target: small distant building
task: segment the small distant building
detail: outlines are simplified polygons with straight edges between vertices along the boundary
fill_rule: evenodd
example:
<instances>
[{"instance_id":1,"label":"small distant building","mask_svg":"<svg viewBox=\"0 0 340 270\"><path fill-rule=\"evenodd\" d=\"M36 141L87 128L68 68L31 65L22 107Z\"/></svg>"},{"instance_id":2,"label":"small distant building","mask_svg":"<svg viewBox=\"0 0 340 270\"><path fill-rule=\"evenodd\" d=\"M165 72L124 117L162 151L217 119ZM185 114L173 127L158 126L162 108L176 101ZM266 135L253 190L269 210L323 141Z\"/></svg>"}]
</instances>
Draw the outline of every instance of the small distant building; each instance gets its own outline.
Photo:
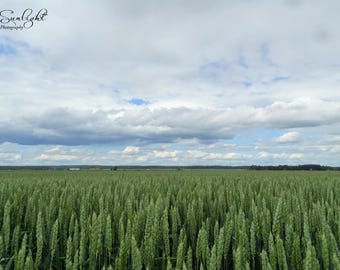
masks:
<instances>
[{"instance_id":1,"label":"small distant building","mask_svg":"<svg viewBox=\"0 0 340 270\"><path fill-rule=\"evenodd\" d=\"M80 168L69 168L70 171L80 171Z\"/></svg>"}]
</instances>

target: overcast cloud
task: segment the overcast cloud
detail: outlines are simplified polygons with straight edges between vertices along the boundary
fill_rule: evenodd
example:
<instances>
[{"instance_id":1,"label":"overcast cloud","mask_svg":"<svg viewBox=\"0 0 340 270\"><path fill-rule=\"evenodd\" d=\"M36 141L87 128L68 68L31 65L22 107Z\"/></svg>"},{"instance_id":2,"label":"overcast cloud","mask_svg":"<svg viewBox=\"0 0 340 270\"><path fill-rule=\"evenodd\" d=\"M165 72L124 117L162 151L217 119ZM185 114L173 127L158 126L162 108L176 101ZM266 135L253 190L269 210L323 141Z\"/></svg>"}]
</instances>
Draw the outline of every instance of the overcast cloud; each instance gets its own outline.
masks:
<instances>
[{"instance_id":1,"label":"overcast cloud","mask_svg":"<svg viewBox=\"0 0 340 270\"><path fill-rule=\"evenodd\" d=\"M328 165L339 165L340 147L340 43L339 18L340 2L335 0L317 1L289 0L283 1L207 1L159 1L153 0L102 1L1 0L0 10L9 9L20 15L26 8L49 10L44 22L36 22L30 30L0 30L0 165L75 164L91 164L122 165L127 164L200 165L291 164L318 163Z\"/></svg>"}]
</instances>

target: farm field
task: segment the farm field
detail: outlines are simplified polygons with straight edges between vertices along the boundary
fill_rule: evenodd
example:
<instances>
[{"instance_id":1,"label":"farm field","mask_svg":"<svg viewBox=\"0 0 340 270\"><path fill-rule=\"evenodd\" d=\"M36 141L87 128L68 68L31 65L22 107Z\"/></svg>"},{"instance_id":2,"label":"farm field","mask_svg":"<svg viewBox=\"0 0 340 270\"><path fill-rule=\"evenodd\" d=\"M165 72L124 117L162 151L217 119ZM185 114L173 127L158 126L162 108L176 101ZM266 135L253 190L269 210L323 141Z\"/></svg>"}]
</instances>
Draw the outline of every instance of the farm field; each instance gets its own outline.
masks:
<instances>
[{"instance_id":1,"label":"farm field","mask_svg":"<svg viewBox=\"0 0 340 270\"><path fill-rule=\"evenodd\" d=\"M280 269L340 269L340 172L248 171L225 170L139 171L0 171L0 269L118 269L177 269Z\"/></svg>"}]
</instances>

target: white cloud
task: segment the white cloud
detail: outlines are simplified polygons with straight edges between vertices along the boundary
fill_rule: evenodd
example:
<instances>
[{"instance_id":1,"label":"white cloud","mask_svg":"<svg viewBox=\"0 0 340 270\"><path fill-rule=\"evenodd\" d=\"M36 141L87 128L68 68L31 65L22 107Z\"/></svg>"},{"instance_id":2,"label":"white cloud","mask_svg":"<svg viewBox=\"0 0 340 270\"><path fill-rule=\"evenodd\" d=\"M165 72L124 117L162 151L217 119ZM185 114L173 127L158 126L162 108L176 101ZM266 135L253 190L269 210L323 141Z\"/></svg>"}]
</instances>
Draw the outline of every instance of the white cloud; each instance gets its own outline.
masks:
<instances>
[{"instance_id":1,"label":"white cloud","mask_svg":"<svg viewBox=\"0 0 340 270\"><path fill-rule=\"evenodd\" d=\"M260 152L259 154L259 158L267 158L271 155L267 152Z\"/></svg>"},{"instance_id":2,"label":"white cloud","mask_svg":"<svg viewBox=\"0 0 340 270\"><path fill-rule=\"evenodd\" d=\"M46 150L45 149L45 153L55 153L60 151L60 146L55 146L50 148Z\"/></svg>"},{"instance_id":3,"label":"white cloud","mask_svg":"<svg viewBox=\"0 0 340 270\"><path fill-rule=\"evenodd\" d=\"M61 146L58 152L48 152L51 148L55 148L59 146L25 146L14 144L10 145L11 149L4 150L0 151L0 165L18 164L23 165L38 165L42 164L47 165L69 164L90 165L147 165L240 165L263 164L272 165L287 164L294 165L308 163L330 164L336 166L340 148L336 145L329 147L322 138L318 141L314 141L311 137L312 143L306 139L300 145L284 144L278 144L274 147L269 144L258 145L257 150L251 145L247 146L235 144L233 147L233 152L229 152L227 148L219 147L212 148L208 145L199 143L195 145L187 144L175 145L185 150L174 149L172 144L158 145L145 145L139 148L139 152L132 155L123 154L126 147L121 150L116 149L112 150L110 146L98 150L92 146Z\"/></svg>"},{"instance_id":4,"label":"white cloud","mask_svg":"<svg viewBox=\"0 0 340 270\"><path fill-rule=\"evenodd\" d=\"M278 137L273 139L274 142L281 143L294 143L299 142L300 138L300 133L298 132L288 132Z\"/></svg>"},{"instance_id":5,"label":"white cloud","mask_svg":"<svg viewBox=\"0 0 340 270\"><path fill-rule=\"evenodd\" d=\"M75 160L79 159L79 157L72 155L66 155L60 154L52 155L42 154L35 158L34 158L35 160L42 161L68 161Z\"/></svg>"},{"instance_id":6,"label":"white cloud","mask_svg":"<svg viewBox=\"0 0 340 270\"><path fill-rule=\"evenodd\" d=\"M137 158L138 163L139 162L143 162L148 161L149 157L148 159L148 156L141 156Z\"/></svg>"},{"instance_id":7,"label":"white cloud","mask_svg":"<svg viewBox=\"0 0 340 270\"><path fill-rule=\"evenodd\" d=\"M197 159L202 158L204 158L207 154L208 153L198 150L189 150L187 151L190 157L193 158Z\"/></svg>"},{"instance_id":8,"label":"white cloud","mask_svg":"<svg viewBox=\"0 0 340 270\"><path fill-rule=\"evenodd\" d=\"M289 159L303 159L304 155L301 153L292 153L294 154L289 154Z\"/></svg>"},{"instance_id":9,"label":"white cloud","mask_svg":"<svg viewBox=\"0 0 340 270\"><path fill-rule=\"evenodd\" d=\"M188 150L187 152L191 158L195 159L212 160L227 160L232 159L239 158L243 157L238 153L232 153L234 152L228 153L222 153L206 152L198 150ZM209 150L210 148L209 146L205 149Z\"/></svg>"},{"instance_id":10,"label":"white cloud","mask_svg":"<svg viewBox=\"0 0 340 270\"><path fill-rule=\"evenodd\" d=\"M138 147L132 146L128 146L123 150L123 154L131 155L138 154L140 150L140 148Z\"/></svg>"},{"instance_id":11,"label":"white cloud","mask_svg":"<svg viewBox=\"0 0 340 270\"><path fill-rule=\"evenodd\" d=\"M22 157L20 154L12 153L4 153L0 152L0 163L12 161L20 161Z\"/></svg>"},{"instance_id":12,"label":"white cloud","mask_svg":"<svg viewBox=\"0 0 340 270\"><path fill-rule=\"evenodd\" d=\"M153 151L153 156L156 158L175 158L179 152L180 151L173 150L175 151Z\"/></svg>"},{"instance_id":13,"label":"white cloud","mask_svg":"<svg viewBox=\"0 0 340 270\"><path fill-rule=\"evenodd\" d=\"M38 23L29 31L0 31L0 43L14 50L10 56L0 50L0 149L7 153L20 153L22 159L13 159L13 164L30 160L40 161L115 162L140 163L157 161L186 163L189 157L201 162L249 162L249 156L266 156L265 151L273 159L298 159L299 155L302 162L311 162L313 158L335 164L340 125L340 56L337 51L340 46L339 17L340 2L335 0L307 2L298 0L294 6L287 1L262 1L254 3L250 1L173 1L163 2L154 0L136 1L62 1L56 2L38 0L29 4L34 9L45 7L50 11L46 21ZM19 11L27 7L24 0L3 0L1 6ZM275 134L286 133L271 140L253 130L270 130ZM131 99L146 100L143 106L128 104ZM67 150L68 146L79 147L80 154ZM101 152L100 147L123 149ZM159 144L169 144L167 149L158 149ZM319 149L334 150L317 153L313 145ZM252 140L260 141L262 145L256 145ZM94 149L88 150L90 144Z\"/></svg>"},{"instance_id":14,"label":"white cloud","mask_svg":"<svg viewBox=\"0 0 340 270\"><path fill-rule=\"evenodd\" d=\"M277 102L260 108L245 106L218 108L206 108L196 109L185 107L180 107L168 109L164 108L152 109L145 106L141 108L114 110L100 110L94 111L59 108L48 111L41 115L33 116L18 115L10 122L0 123L0 127L6 139L10 139L14 142L24 144L61 144L70 145L103 144L108 143L119 144L143 142L152 143L162 142L171 143L202 141L211 144L219 140L232 139L235 135L248 129L261 127L274 129L301 128L319 128L340 123L339 114L340 105L332 101L318 101L310 99L306 101L298 100L290 102ZM278 142L289 142L298 141L300 135L296 132L289 132L274 140ZM45 130L45 133L36 133L35 130Z\"/></svg>"},{"instance_id":15,"label":"white cloud","mask_svg":"<svg viewBox=\"0 0 340 270\"><path fill-rule=\"evenodd\" d=\"M273 153L265 152L261 152L258 154L258 158L263 159L269 159L267 158L273 159L278 161L282 160L284 161L298 159L302 159L304 156L304 154L300 153Z\"/></svg>"}]
</instances>

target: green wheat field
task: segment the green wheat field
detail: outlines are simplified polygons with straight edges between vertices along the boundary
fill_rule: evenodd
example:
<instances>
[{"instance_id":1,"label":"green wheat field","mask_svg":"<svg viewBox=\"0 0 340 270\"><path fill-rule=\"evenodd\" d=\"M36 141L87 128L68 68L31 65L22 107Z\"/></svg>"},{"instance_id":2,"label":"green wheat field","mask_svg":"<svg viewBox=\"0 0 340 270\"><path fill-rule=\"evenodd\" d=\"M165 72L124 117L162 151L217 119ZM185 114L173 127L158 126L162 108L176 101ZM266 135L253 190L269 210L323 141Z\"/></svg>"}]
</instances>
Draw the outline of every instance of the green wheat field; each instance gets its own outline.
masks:
<instances>
[{"instance_id":1,"label":"green wheat field","mask_svg":"<svg viewBox=\"0 0 340 270\"><path fill-rule=\"evenodd\" d=\"M277 269L281 270L290 269L340 269L340 172L287 172L219 170L177 170L123 171L0 171L0 269L118 269L150 269L212 269Z\"/></svg>"}]
</instances>

